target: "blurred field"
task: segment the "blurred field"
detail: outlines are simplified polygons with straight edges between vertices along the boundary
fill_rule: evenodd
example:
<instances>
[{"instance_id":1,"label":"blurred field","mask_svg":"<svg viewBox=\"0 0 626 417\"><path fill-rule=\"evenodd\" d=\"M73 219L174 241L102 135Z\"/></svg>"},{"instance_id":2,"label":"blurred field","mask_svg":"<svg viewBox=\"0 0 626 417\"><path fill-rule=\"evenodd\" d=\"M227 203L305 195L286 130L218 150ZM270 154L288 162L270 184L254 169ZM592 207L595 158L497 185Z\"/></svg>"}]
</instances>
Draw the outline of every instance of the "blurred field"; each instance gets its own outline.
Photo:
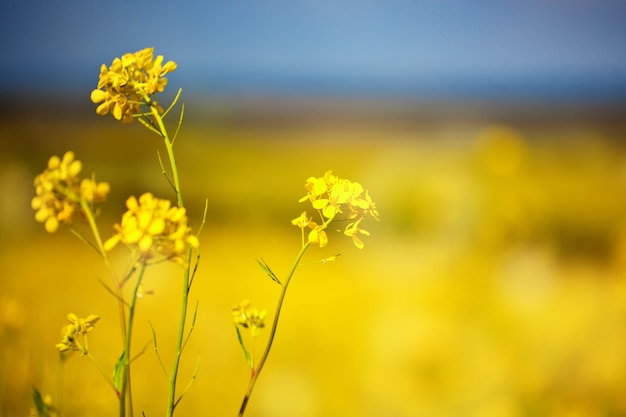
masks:
<instances>
[{"instance_id":1,"label":"blurred field","mask_svg":"<svg viewBox=\"0 0 626 417\"><path fill-rule=\"evenodd\" d=\"M299 233L289 222L300 213L304 180L332 168L337 175L361 182L370 191L381 213L381 223L367 225L371 233L362 252L341 235L330 235L329 247L308 252L309 261L341 252L339 262L300 268L290 289L274 349L249 405L249 416L499 416L626 416L626 159L624 118L561 109L502 112L502 108L441 108L363 107L338 109L282 103L280 107L195 102L176 145L186 201L195 227L199 224L205 199L209 201L208 225L201 238L202 262L191 299L199 303L198 323L184 359L180 387L185 385L200 354L199 377L177 410L180 416L235 416L249 376L231 324L230 307L245 297L272 310L279 290L260 270L253 259L263 257L280 277L286 273L299 247ZM112 194L99 220L104 237L123 212L126 196L151 191L158 196L174 198L158 166L159 141L138 125L124 126L94 115L87 102L77 114L16 111L0 124L0 234L0 415L29 415L32 386L54 396L57 376L57 344L67 312L103 317L88 339L93 353L110 371L121 351L115 302L96 281L105 274L95 254L66 229L50 236L34 221L30 203L33 177L43 169L49 156L72 149L83 162L85 172L112 183ZM133 385L138 414L161 415L165 407L166 383L152 350L149 319L157 331L159 349L168 367L178 318L179 273L176 267L159 266L150 271L144 286L155 293L141 298L136 323L135 352L148 347L134 365ZM116 399L88 359L75 355L66 360L62 395L65 416L107 416L116 414ZM119 250L115 262L123 269L125 254Z\"/></svg>"}]
</instances>

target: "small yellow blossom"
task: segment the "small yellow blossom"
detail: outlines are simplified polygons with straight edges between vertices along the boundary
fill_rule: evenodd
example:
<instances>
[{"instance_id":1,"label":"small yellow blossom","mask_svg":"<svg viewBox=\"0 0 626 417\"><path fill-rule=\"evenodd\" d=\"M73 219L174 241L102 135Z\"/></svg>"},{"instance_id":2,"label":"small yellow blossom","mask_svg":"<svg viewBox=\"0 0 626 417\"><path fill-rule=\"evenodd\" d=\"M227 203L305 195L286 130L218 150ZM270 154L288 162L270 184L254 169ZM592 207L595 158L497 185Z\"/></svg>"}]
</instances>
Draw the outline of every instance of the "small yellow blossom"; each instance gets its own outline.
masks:
<instances>
[{"instance_id":1,"label":"small yellow blossom","mask_svg":"<svg viewBox=\"0 0 626 417\"><path fill-rule=\"evenodd\" d=\"M311 230L308 235L307 240L311 243L318 245L319 247L323 247L327 245L328 239L326 233L323 226L318 224L308 217L305 210L300 216L292 220L291 223L295 226L299 227L304 230L306 228L310 228Z\"/></svg>"},{"instance_id":2,"label":"small yellow blossom","mask_svg":"<svg viewBox=\"0 0 626 417\"><path fill-rule=\"evenodd\" d=\"M63 334L62 341L58 344L56 346L59 351L64 352L70 350L79 351L85 356L88 352L86 334L91 331L100 317L96 315L90 315L85 318L78 318L75 314L71 313L67 317L70 323L65 326Z\"/></svg>"},{"instance_id":3,"label":"small yellow blossom","mask_svg":"<svg viewBox=\"0 0 626 417\"><path fill-rule=\"evenodd\" d=\"M186 209L172 206L170 201L156 198L150 193L145 193L137 199L133 196L127 199L126 205L128 210L122 217L121 223L113 226L118 233L106 241L104 245L106 250L111 250L121 241L132 249L137 250L143 260L151 259L157 256L161 256L165 259L175 261L181 264L189 246L197 248L199 244L197 237L191 234L187 222Z\"/></svg>"},{"instance_id":4,"label":"small yellow blossom","mask_svg":"<svg viewBox=\"0 0 626 417\"><path fill-rule=\"evenodd\" d=\"M35 211L35 220L44 224L46 231L53 234L58 228L60 223L71 224L74 212L82 210L81 206L81 200L89 204L104 201L110 189L109 183L103 182L97 182L93 179L80 179L79 175L82 169L82 161L76 160L73 152L67 151L62 158L53 155L49 160L47 168L40 174L35 177L34 184L36 195L31 201L31 206Z\"/></svg>"},{"instance_id":5,"label":"small yellow blossom","mask_svg":"<svg viewBox=\"0 0 626 417\"><path fill-rule=\"evenodd\" d=\"M360 183L340 178L329 170L321 178L309 177L305 183L306 195L299 200L301 202L310 201L313 208L319 212L324 223L319 225L306 217L306 212L296 219L292 220L292 224L303 229L307 226L312 229L308 236L308 241L322 247L326 245L328 240L325 230L330 222L334 221L340 214L342 218L353 220L345 229L344 234L352 239L355 245L362 249L364 245L358 235L368 236L369 232L358 227L362 221L367 215L378 221L378 212L375 204L369 195Z\"/></svg>"},{"instance_id":6,"label":"small yellow blossom","mask_svg":"<svg viewBox=\"0 0 626 417\"><path fill-rule=\"evenodd\" d=\"M176 70L177 66L175 62L171 61L163 64L163 56L159 55L154 59L154 48L146 48L136 52L124 54L121 58L115 58L109 68L104 63L101 67L99 81L96 89L91 92L91 101L96 104L100 103L96 110L96 114L103 115L110 113L117 119L125 123L131 123L135 115L141 114L141 105L151 105L150 96L164 91L168 81L165 75Z\"/></svg>"},{"instance_id":7,"label":"small yellow blossom","mask_svg":"<svg viewBox=\"0 0 626 417\"><path fill-rule=\"evenodd\" d=\"M307 215L306 211L303 211L300 216L292 220L291 223L295 226L297 226L301 228L305 228L309 226L311 219L307 217Z\"/></svg>"},{"instance_id":8,"label":"small yellow blossom","mask_svg":"<svg viewBox=\"0 0 626 417\"><path fill-rule=\"evenodd\" d=\"M90 203L103 201L110 190L110 186L108 183L104 182L97 183L97 182L91 179L83 179L80 184L80 194L86 201Z\"/></svg>"},{"instance_id":9,"label":"small yellow blossom","mask_svg":"<svg viewBox=\"0 0 626 417\"><path fill-rule=\"evenodd\" d=\"M344 233L346 236L351 237L355 245L360 249L364 248L364 243L359 239L358 235L370 236L370 233L368 231L360 228L359 225L363 218L359 218L356 222L351 223L346 226Z\"/></svg>"},{"instance_id":10,"label":"small yellow blossom","mask_svg":"<svg viewBox=\"0 0 626 417\"><path fill-rule=\"evenodd\" d=\"M250 300L246 299L239 304L232 307L233 317L234 323L247 329L250 329L252 336L255 337L259 334L260 330L265 327L264 319L267 313L266 309L259 311L258 309L252 308Z\"/></svg>"},{"instance_id":11,"label":"small yellow blossom","mask_svg":"<svg viewBox=\"0 0 626 417\"><path fill-rule=\"evenodd\" d=\"M328 238L326 233L322 227L317 225L309 232L308 239L309 243L317 244L321 248L325 247L328 242Z\"/></svg>"}]
</instances>

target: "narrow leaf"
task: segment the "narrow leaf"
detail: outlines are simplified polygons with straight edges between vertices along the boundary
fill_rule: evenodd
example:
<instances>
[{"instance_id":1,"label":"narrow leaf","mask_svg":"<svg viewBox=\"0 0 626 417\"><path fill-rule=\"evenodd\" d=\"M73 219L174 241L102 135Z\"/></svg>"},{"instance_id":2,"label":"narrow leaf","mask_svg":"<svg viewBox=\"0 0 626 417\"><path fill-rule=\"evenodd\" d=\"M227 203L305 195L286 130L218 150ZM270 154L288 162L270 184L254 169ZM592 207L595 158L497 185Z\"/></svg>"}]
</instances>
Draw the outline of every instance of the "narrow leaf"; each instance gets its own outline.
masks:
<instances>
[{"instance_id":1,"label":"narrow leaf","mask_svg":"<svg viewBox=\"0 0 626 417\"><path fill-rule=\"evenodd\" d=\"M187 343L194 329L196 321L198 308L199 303L197 300L195 307L189 331L182 345L181 350L181 351L184 350Z\"/></svg>"},{"instance_id":2,"label":"narrow leaf","mask_svg":"<svg viewBox=\"0 0 626 417\"><path fill-rule=\"evenodd\" d=\"M82 241L85 243L97 252L100 257L103 257L103 255L99 249L98 247L97 247L91 242L84 237L84 236L74 229L70 229L71 234L72 233Z\"/></svg>"},{"instance_id":3,"label":"narrow leaf","mask_svg":"<svg viewBox=\"0 0 626 417\"><path fill-rule=\"evenodd\" d=\"M235 327L237 333L237 337L240 345L243 351L248 365L251 370L252 370L252 361L250 353L249 353L244 344L242 336L238 326L236 324Z\"/></svg>"},{"instance_id":4,"label":"narrow leaf","mask_svg":"<svg viewBox=\"0 0 626 417\"><path fill-rule=\"evenodd\" d=\"M144 113L143 117L138 117L137 120L143 125L151 131L155 133L160 136L162 136L161 132L156 128L154 126L150 120L149 122L148 115Z\"/></svg>"},{"instance_id":5,"label":"narrow leaf","mask_svg":"<svg viewBox=\"0 0 626 417\"><path fill-rule=\"evenodd\" d=\"M121 392L121 387L123 375L125 359L125 352L122 353L115 365L113 375L112 377L113 383L118 392Z\"/></svg>"},{"instance_id":6,"label":"narrow leaf","mask_svg":"<svg viewBox=\"0 0 626 417\"><path fill-rule=\"evenodd\" d=\"M153 344L154 350L157 350L157 343L156 332L151 322L152 321L148 321L150 327L152 332L153 340Z\"/></svg>"},{"instance_id":7,"label":"narrow leaf","mask_svg":"<svg viewBox=\"0 0 626 417\"><path fill-rule=\"evenodd\" d=\"M153 347L159 363L166 377L169 379L168 373L165 367L161 358L158 350L157 343L156 332L151 322L152 321L148 321L152 332L153 340Z\"/></svg>"},{"instance_id":8,"label":"narrow leaf","mask_svg":"<svg viewBox=\"0 0 626 417\"><path fill-rule=\"evenodd\" d=\"M273 281L282 286L282 284L280 281L266 263L261 257L260 259L256 259L256 260L259 265Z\"/></svg>"},{"instance_id":9,"label":"narrow leaf","mask_svg":"<svg viewBox=\"0 0 626 417\"><path fill-rule=\"evenodd\" d=\"M46 405L40 393L37 389L33 387L33 398L37 412L38 417L49 417L48 407Z\"/></svg>"},{"instance_id":10,"label":"narrow leaf","mask_svg":"<svg viewBox=\"0 0 626 417\"><path fill-rule=\"evenodd\" d=\"M174 407L176 407L180 401L187 392L191 387L195 381L197 377L199 369L201 356L199 355L198 355L195 368L191 379L183 391L179 396L175 402Z\"/></svg>"}]
</instances>

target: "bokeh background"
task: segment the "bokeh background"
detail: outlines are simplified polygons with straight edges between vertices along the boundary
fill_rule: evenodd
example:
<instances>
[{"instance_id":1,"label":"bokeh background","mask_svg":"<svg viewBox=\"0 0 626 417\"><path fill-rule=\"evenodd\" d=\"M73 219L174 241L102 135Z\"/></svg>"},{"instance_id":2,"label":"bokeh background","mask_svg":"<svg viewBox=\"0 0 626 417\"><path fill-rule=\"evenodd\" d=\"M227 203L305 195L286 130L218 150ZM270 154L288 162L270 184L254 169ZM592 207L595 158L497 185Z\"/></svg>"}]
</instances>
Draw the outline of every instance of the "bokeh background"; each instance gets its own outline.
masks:
<instances>
[{"instance_id":1,"label":"bokeh background","mask_svg":"<svg viewBox=\"0 0 626 417\"><path fill-rule=\"evenodd\" d=\"M53 396L60 391L66 416L114 416L117 400L93 365L79 354L66 358L62 387L57 384L58 343L67 312L103 317L89 337L91 351L110 372L121 351L115 303L97 281L106 274L95 253L66 229L49 236L32 216L32 180L50 157L74 149L86 172L111 183L113 191L98 220L104 237L123 213L126 196L149 192L174 199L158 165L159 140L137 124L125 125L97 116L88 94L96 86L100 64L150 45L180 66L169 78L169 97L181 86L186 107L184 124L176 148L191 223L198 227L208 198L208 222L202 236L202 260L191 298L198 303L198 321L183 361L180 386L186 385L200 356L199 376L177 410L180 415L235 416L249 377L231 322L230 307L246 297L272 312L279 289L255 264L261 256L280 277L285 275L299 247L299 233L289 222L302 211L303 180L332 168L337 175L363 183L377 203L382 221L367 225L372 234L361 251L342 235L331 235L329 247L309 252L307 261L341 253L338 262L303 266L292 283L272 353L248 408L250 416L626 416L626 148L626 5L612 0L448 1L260 1L152 2L6 1L0 19L0 145L0 416L28 416L32 406L32 387ZM153 351L149 322L156 328L160 355L169 364L178 315L179 269L164 264L149 271L137 316L135 352L145 351L134 364L135 411L151 417L164 412L166 383ZM126 256L119 250L114 262L122 270Z\"/></svg>"}]
</instances>

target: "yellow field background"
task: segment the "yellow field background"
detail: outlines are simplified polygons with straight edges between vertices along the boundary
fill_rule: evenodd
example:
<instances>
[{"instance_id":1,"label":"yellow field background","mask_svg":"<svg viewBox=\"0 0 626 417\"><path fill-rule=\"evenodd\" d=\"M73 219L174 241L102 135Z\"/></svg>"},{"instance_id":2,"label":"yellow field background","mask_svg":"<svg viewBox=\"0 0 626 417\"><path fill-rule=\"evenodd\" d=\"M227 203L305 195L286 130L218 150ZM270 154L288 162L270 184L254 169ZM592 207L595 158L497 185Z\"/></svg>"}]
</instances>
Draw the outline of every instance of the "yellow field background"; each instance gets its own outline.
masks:
<instances>
[{"instance_id":1,"label":"yellow field background","mask_svg":"<svg viewBox=\"0 0 626 417\"><path fill-rule=\"evenodd\" d=\"M340 253L338 261L299 268L288 294L274 347L249 404L248 416L314 416L371 417L448 416L512 417L525 416L625 416L626 410L626 153L623 146L626 124L574 117L498 118L488 112L448 118L445 107L436 115L396 120L372 109L334 117L302 109L297 117L241 116L233 104L198 103L184 124L176 145L184 196L193 228L200 224L204 203L208 198L208 222L201 236L201 264L190 298L199 305L197 323L183 359L179 388L186 386L200 357L198 378L177 409L178 416L235 416L249 376L232 324L230 307L246 297L272 317L279 289L256 265L255 258L263 258L280 278L286 274L300 246L299 230L289 224L306 206L297 202L304 194L303 181L331 169L338 176L362 183L379 207L380 222L363 225L371 234L360 251L344 235L330 233L328 248L311 248L304 262ZM112 190L99 218L100 232L107 238L123 212L126 197L149 191L162 198L175 199L158 166L157 149L165 156L160 140L137 124L126 126L81 110L77 117L26 113L4 119L0 128L0 415L28 416L32 405L32 386L53 397L57 391L58 344L67 313L102 316L89 338L90 350L110 373L122 349L115 301L97 281L107 276L95 252L64 228L51 236L35 221L30 206L33 177L44 168L49 157L72 149L83 163L83 173L111 183ZM149 321L156 330L159 351L169 371L178 318L181 270L172 264L149 268L143 286L148 293L138 303L133 352L145 351L132 365L136 415L161 416L165 409L166 380L154 353ZM117 398L90 361L76 353L66 358L61 391L64 416L112 416L117 410ZM122 247L113 252L115 266L123 271L126 259ZM215 113L220 117L202 118L202 106Z\"/></svg>"}]
</instances>

